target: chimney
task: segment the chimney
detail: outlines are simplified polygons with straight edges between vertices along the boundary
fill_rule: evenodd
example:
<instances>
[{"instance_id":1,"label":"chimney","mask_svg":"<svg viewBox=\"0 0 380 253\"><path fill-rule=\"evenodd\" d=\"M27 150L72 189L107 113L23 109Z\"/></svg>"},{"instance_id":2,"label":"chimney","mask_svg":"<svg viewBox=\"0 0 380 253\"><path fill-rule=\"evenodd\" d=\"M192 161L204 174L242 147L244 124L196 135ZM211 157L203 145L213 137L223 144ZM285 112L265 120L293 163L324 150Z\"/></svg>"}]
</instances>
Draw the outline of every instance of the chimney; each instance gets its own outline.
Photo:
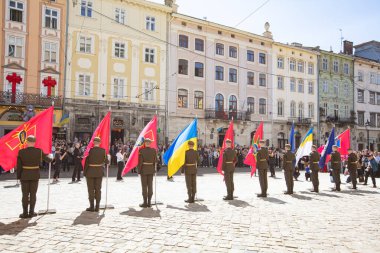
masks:
<instances>
[{"instance_id":1,"label":"chimney","mask_svg":"<svg viewBox=\"0 0 380 253\"><path fill-rule=\"evenodd\" d=\"M353 53L353 42L345 40L343 42L343 53L348 55L352 55Z\"/></svg>"},{"instance_id":2,"label":"chimney","mask_svg":"<svg viewBox=\"0 0 380 253\"><path fill-rule=\"evenodd\" d=\"M173 12L177 12L178 10L178 5L176 4L176 0L165 0L165 5L172 8L173 10Z\"/></svg>"}]
</instances>

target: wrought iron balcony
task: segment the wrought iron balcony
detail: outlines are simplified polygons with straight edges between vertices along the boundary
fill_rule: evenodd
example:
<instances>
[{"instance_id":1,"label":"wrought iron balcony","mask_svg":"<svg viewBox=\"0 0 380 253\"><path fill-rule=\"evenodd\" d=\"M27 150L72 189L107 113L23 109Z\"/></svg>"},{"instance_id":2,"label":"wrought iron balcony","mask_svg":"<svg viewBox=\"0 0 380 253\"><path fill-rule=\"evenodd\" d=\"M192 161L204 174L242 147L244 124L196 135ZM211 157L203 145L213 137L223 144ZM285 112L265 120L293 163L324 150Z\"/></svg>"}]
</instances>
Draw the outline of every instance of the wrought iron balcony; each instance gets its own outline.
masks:
<instances>
[{"instance_id":1,"label":"wrought iron balcony","mask_svg":"<svg viewBox=\"0 0 380 253\"><path fill-rule=\"evenodd\" d=\"M332 116L330 116L332 115L325 117L325 119L326 123L330 123L343 125L348 124L355 124L355 115L352 115L349 117Z\"/></svg>"},{"instance_id":2,"label":"wrought iron balcony","mask_svg":"<svg viewBox=\"0 0 380 253\"><path fill-rule=\"evenodd\" d=\"M288 124L291 125L294 121L294 124L298 125L302 125L307 126L311 125L311 120L312 120L311 118L295 117L289 117L288 120Z\"/></svg>"},{"instance_id":3,"label":"wrought iron balcony","mask_svg":"<svg viewBox=\"0 0 380 253\"><path fill-rule=\"evenodd\" d=\"M232 118L235 120L248 120L247 118L247 114L244 110L244 112L240 111L229 111L210 109L206 109L205 112L205 118L208 119L214 119L227 120L231 120Z\"/></svg>"},{"instance_id":4,"label":"wrought iron balcony","mask_svg":"<svg viewBox=\"0 0 380 253\"><path fill-rule=\"evenodd\" d=\"M48 97L44 95L17 92L13 97L12 93L8 91L0 91L0 105L18 105L23 106L32 105L36 107L47 107L51 106L53 101L54 101L54 106L57 107L61 107L62 105L62 97L60 96L52 96Z\"/></svg>"}]
</instances>

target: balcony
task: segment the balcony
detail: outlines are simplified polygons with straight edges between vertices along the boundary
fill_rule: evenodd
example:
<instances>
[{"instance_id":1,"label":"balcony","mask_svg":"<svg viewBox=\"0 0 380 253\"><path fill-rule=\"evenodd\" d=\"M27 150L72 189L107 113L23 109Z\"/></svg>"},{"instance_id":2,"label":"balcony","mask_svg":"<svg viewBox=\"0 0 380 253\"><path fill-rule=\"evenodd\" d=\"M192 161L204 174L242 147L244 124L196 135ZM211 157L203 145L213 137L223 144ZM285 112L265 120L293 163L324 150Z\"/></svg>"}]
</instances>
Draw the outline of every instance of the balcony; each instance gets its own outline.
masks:
<instances>
[{"instance_id":1,"label":"balcony","mask_svg":"<svg viewBox=\"0 0 380 253\"><path fill-rule=\"evenodd\" d=\"M32 105L35 107L47 107L51 106L53 101L54 101L54 106L57 107L61 107L62 105L62 97L52 96L48 97L44 95L37 94L21 93L17 92L13 99L12 98L12 93L7 91L0 91L0 105L11 105L16 106L14 105L23 106Z\"/></svg>"},{"instance_id":2,"label":"balcony","mask_svg":"<svg viewBox=\"0 0 380 253\"><path fill-rule=\"evenodd\" d=\"M212 109L206 109L205 112L205 118L208 119L230 120L233 118L235 120L244 120L242 121L248 120L247 116L247 112L243 111L223 111Z\"/></svg>"},{"instance_id":3,"label":"balcony","mask_svg":"<svg viewBox=\"0 0 380 253\"><path fill-rule=\"evenodd\" d=\"M351 117L348 117L332 116L331 115L326 117L325 118L326 123L330 123L340 125L344 125L355 124L355 115L351 115Z\"/></svg>"},{"instance_id":4,"label":"balcony","mask_svg":"<svg viewBox=\"0 0 380 253\"><path fill-rule=\"evenodd\" d=\"M294 124L301 126L310 126L311 124L311 118L295 117L289 117L288 120L288 125L291 125L294 121Z\"/></svg>"}]
</instances>

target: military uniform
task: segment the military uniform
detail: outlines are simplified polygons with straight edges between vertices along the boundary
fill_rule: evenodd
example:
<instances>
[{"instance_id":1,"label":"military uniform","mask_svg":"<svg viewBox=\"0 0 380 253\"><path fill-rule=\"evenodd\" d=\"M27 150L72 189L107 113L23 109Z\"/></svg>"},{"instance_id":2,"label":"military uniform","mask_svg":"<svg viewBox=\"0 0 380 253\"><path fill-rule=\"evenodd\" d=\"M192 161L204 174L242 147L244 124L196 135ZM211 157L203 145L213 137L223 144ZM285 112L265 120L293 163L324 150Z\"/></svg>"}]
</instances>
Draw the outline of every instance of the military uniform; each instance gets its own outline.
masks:
<instances>
[{"instance_id":1,"label":"military uniform","mask_svg":"<svg viewBox=\"0 0 380 253\"><path fill-rule=\"evenodd\" d=\"M261 188L261 194L258 196L262 197L266 197L267 195L268 182L267 181L268 161L269 156L268 151L269 150L265 147L262 147L258 150L256 158L257 160L257 167L259 175L259 180Z\"/></svg>"},{"instance_id":2,"label":"military uniform","mask_svg":"<svg viewBox=\"0 0 380 253\"><path fill-rule=\"evenodd\" d=\"M139 154L138 173L139 173L141 178L142 192L144 203L140 206L143 207L150 207L151 203L151 199L153 194L153 176L155 172L155 165L157 161L157 153L155 149L148 147L146 147L139 150Z\"/></svg>"},{"instance_id":3,"label":"military uniform","mask_svg":"<svg viewBox=\"0 0 380 253\"><path fill-rule=\"evenodd\" d=\"M193 149L190 149L185 152L185 163L183 167L181 172L186 174L185 175L186 185L188 193L188 200L185 202L194 203L194 200L196 192L196 183L197 167L197 163L199 163L199 155L197 151Z\"/></svg>"},{"instance_id":4,"label":"military uniform","mask_svg":"<svg viewBox=\"0 0 380 253\"><path fill-rule=\"evenodd\" d=\"M233 200L234 184L233 178L237 156L236 151L231 148L226 148L223 153L223 156L222 169L224 173L224 178L227 190L227 195L224 200Z\"/></svg>"},{"instance_id":5,"label":"military uniform","mask_svg":"<svg viewBox=\"0 0 380 253\"><path fill-rule=\"evenodd\" d=\"M331 161L332 173L334 181L336 186L335 190L338 191L340 191L340 185L341 181L340 180L341 162L341 157L339 152L338 151L334 151L331 155Z\"/></svg>"},{"instance_id":6,"label":"military uniform","mask_svg":"<svg viewBox=\"0 0 380 253\"><path fill-rule=\"evenodd\" d=\"M102 179L104 175L104 165L109 163L106 152L106 150L100 147L93 147L89 152L89 154L85 162L84 171L84 175L86 178L89 198L90 206L87 211L94 211L94 199L96 200L96 204L95 211L99 211L99 206L101 198Z\"/></svg>"},{"instance_id":7,"label":"military uniform","mask_svg":"<svg viewBox=\"0 0 380 253\"><path fill-rule=\"evenodd\" d=\"M357 179L357 157L355 153L352 153L348 155L347 165L351 180L353 185L353 189L356 189Z\"/></svg>"},{"instance_id":8,"label":"military uniform","mask_svg":"<svg viewBox=\"0 0 380 253\"><path fill-rule=\"evenodd\" d=\"M310 168L312 172L311 177L312 185L313 183L314 192L319 192L319 178L318 180L319 166L320 154L316 151L312 151L310 154Z\"/></svg>"},{"instance_id":9,"label":"military uniform","mask_svg":"<svg viewBox=\"0 0 380 253\"><path fill-rule=\"evenodd\" d=\"M28 204L30 205L29 210L29 217L32 217L36 215L34 211L36 202L36 195L38 188L38 184L40 177L40 165L43 160L47 162L51 162L52 160L48 155L44 154L42 150L38 148L33 147L29 147L24 149L19 150L17 161L17 178L21 181L22 199L23 214L19 216L22 218L28 218Z\"/></svg>"},{"instance_id":10,"label":"military uniform","mask_svg":"<svg viewBox=\"0 0 380 253\"><path fill-rule=\"evenodd\" d=\"M287 194L293 194L293 190L294 184L293 178L294 166L295 154L289 150L284 154L283 159L283 166L285 179L287 187Z\"/></svg>"}]
</instances>

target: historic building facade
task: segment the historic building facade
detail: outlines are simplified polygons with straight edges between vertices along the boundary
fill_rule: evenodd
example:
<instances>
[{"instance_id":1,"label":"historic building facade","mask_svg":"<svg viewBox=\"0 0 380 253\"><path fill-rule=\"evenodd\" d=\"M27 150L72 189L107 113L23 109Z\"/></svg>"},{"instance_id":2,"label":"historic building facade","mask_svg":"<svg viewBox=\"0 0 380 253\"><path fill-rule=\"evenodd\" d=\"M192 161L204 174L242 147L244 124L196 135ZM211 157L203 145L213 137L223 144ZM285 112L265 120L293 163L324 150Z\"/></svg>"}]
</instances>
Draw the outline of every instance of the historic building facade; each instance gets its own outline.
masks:
<instances>
[{"instance_id":1,"label":"historic building facade","mask_svg":"<svg viewBox=\"0 0 380 253\"><path fill-rule=\"evenodd\" d=\"M168 114L170 123L167 127L170 141L194 118L198 118L199 145L212 144L221 145L230 120L234 119L235 143L241 145L249 145L255 130L261 120L265 123L264 138L271 139L270 125L269 120L270 114L270 108L268 104L268 90L270 89L272 80L270 75L272 62L271 49L272 40L267 23L265 36L260 36L222 25L176 13L173 13L170 25L170 41L168 78L169 82L168 93Z\"/></svg>"},{"instance_id":2,"label":"historic building facade","mask_svg":"<svg viewBox=\"0 0 380 253\"><path fill-rule=\"evenodd\" d=\"M1 82L0 89L0 136L9 132L54 102L56 109L54 113L55 127L61 118L62 112L62 104L64 69L64 45L66 18L66 0L47 1L39 0L5 0L0 2L0 23L1 27L0 46L0 60L1 64L0 77ZM59 128L54 128L54 135L58 134Z\"/></svg>"},{"instance_id":3,"label":"historic building facade","mask_svg":"<svg viewBox=\"0 0 380 253\"><path fill-rule=\"evenodd\" d=\"M165 123L165 110L167 39L167 25L172 9L171 7L150 2L134 0L120 1L106 0L102 1L86 0L79 0L70 6L68 54L68 67L65 94L65 110L70 113L70 123L68 127L68 138L88 138L95 127L110 108L112 109L111 136L112 140L121 139L126 142L136 140L140 131L155 113L159 113L159 124L160 130ZM162 138L166 134L162 131L159 138Z\"/></svg>"}]
</instances>

